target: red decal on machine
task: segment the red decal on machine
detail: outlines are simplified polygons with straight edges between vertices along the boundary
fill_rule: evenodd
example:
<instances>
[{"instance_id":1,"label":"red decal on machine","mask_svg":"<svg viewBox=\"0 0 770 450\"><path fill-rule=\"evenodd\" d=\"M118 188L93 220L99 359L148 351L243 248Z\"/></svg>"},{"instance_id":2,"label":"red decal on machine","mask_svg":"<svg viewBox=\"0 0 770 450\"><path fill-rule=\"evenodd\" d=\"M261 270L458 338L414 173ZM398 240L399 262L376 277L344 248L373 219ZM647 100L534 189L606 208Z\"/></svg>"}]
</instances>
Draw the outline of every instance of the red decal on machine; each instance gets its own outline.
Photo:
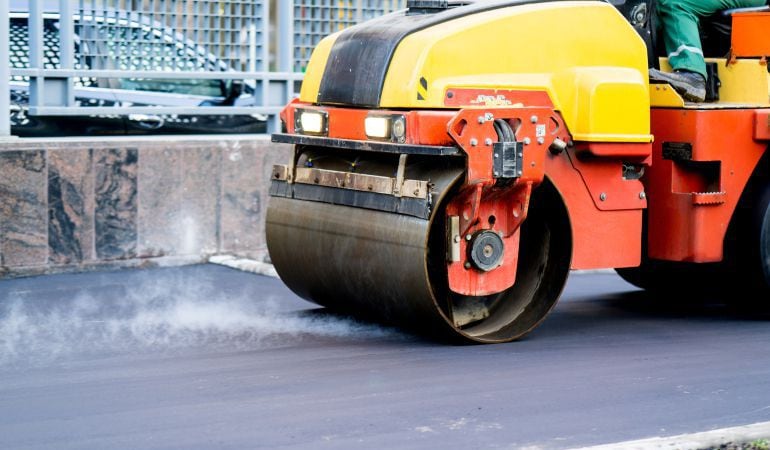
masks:
<instances>
[{"instance_id":1,"label":"red decal on machine","mask_svg":"<svg viewBox=\"0 0 770 450\"><path fill-rule=\"evenodd\" d=\"M535 106L554 107L547 93L543 91L511 90L485 89L459 88L448 88L445 93L444 100L445 106L452 107L472 107L476 106L485 107Z\"/></svg>"}]
</instances>

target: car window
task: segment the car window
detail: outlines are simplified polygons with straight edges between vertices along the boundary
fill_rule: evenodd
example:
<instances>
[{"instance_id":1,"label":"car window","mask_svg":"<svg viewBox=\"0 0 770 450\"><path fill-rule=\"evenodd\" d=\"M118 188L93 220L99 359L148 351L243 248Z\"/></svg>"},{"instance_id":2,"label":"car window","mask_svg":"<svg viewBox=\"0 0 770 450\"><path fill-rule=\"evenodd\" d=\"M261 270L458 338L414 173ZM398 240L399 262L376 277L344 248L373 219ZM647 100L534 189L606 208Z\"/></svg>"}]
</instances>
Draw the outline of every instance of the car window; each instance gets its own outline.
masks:
<instances>
[{"instance_id":1,"label":"car window","mask_svg":"<svg viewBox=\"0 0 770 450\"><path fill-rule=\"evenodd\" d=\"M220 80L170 79L119 79L119 88L129 90L158 92L208 96L222 96L222 85Z\"/></svg>"}]
</instances>

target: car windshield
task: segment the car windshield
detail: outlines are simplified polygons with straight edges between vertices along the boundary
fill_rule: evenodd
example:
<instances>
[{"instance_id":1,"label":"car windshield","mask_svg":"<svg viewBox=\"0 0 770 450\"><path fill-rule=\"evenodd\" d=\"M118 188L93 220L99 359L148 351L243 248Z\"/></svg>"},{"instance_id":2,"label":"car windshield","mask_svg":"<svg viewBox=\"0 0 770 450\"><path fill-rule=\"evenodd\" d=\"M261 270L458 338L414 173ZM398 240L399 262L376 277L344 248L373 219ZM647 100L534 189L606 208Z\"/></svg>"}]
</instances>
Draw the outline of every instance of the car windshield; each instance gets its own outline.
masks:
<instances>
[{"instance_id":1,"label":"car windshield","mask_svg":"<svg viewBox=\"0 0 770 450\"><path fill-rule=\"evenodd\" d=\"M125 78L119 80L118 84L120 89L169 93L192 95L209 96L214 97L222 95L222 84L220 80L212 79L149 79Z\"/></svg>"}]
</instances>

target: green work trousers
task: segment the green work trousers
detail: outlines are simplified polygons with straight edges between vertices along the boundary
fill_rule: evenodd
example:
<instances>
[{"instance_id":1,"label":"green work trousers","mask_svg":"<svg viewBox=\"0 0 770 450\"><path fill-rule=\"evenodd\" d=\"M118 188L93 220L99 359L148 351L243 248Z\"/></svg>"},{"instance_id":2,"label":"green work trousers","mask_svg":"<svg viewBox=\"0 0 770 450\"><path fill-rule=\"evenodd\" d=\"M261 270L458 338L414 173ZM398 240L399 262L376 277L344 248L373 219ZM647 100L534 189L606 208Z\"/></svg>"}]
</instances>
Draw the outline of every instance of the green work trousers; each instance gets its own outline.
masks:
<instances>
[{"instance_id":1,"label":"green work trousers","mask_svg":"<svg viewBox=\"0 0 770 450\"><path fill-rule=\"evenodd\" d=\"M706 67L703 54L698 26L700 19L726 9L763 6L767 4L767 0L657 0L657 13L660 24L660 28L669 62L674 70L685 70L698 73L706 77Z\"/></svg>"}]
</instances>

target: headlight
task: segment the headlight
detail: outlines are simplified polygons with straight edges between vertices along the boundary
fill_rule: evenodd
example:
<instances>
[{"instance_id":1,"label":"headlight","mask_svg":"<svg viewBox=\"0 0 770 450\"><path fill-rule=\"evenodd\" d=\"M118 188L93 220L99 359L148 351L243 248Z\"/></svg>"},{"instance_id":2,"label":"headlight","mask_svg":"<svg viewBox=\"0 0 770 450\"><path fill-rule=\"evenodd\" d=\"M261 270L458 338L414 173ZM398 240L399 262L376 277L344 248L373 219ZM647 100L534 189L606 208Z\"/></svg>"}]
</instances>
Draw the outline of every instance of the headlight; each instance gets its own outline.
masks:
<instances>
[{"instance_id":1,"label":"headlight","mask_svg":"<svg viewBox=\"0 0 770 450\"><path fill-rule=\"evenodd\" d=\"M374 116L365 118L365 130L366 134L369 138L380 139L389 139L391 132L391 121L390 117L380 117Z\"/></svg>"},{"instance_id":2,"label":"headlight","mask_svg":"<svg viewBox=\"0 0 770 450\"><path fill-rule=\"evenodd\" d=\"M371 139L392 141L393 142L402 143L406 141L406 117L401 115L378 116L374 115L365 118L365 130L367 137Z\"/></svg>"},{"instance_id":3,"label":"headlight","mask_svg":"<svg viewBox=\"0 0 770 450\"><path fill-rule=\"evenodd\" d=\"M314 110L309 110L297 109L295 112L295 132L299 134L324 135L328 135L328 113L324 111Z\"/></svg>"}]
</instances>

